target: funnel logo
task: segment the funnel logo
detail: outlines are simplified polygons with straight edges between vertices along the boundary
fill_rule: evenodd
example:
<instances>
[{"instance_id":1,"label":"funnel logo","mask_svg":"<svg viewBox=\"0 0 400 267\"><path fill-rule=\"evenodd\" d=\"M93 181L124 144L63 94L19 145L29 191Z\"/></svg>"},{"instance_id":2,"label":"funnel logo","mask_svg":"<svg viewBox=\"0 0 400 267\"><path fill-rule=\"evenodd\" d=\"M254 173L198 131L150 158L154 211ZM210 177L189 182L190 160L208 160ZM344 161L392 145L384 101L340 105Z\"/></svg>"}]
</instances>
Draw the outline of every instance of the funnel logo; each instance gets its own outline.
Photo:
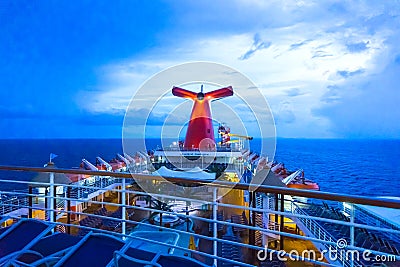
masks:
<instances>
[{"instance_id":1,"label":"funnel logo","mask_svg":"<svg viewBox=\"0 0 400 267\"><path fill-rule=\"evenodd\" d=\"M162 71L150 78L134 93L125 115L123 129L123 151L129 155L135 155L138 161L131 163L128 167L138 185L149 194L181 195L188 183L172 183L163 178L175 177L193 180L201 180L201 186L191 184L190 197L208 201L210 196L208 187L216 182L224 181L229 182L231 188L242 179L244 173L255 172L257 165L254 154L265 164L267 158L272 162L275 151L275 125L269 106L261 92L247 77L236 70L221 64L205 62L194 62L175 66ZM253 191L261 184L263 179L252 179ZM138 165L146 166L138 169ZM226 190L220 195L230 191Z\"/></svg>"},{"instance_id":2,"label":"funnel logo","mask_svg":"<svg viewBox=\"0 0 400 267\"><path fill-rule=\"evenodd\" d=\"M195 93L181 88L175 87L172 90L172 94L175 96L192 99L194 103L184 143L184 149L216 150L216 145L215 141L212 117L211 115L210 102L217 99L233 95L233 91L232 87L228 87L220 89L207 93L203 93L203 84L199 93Z\"/></svg>"}]
</instances>

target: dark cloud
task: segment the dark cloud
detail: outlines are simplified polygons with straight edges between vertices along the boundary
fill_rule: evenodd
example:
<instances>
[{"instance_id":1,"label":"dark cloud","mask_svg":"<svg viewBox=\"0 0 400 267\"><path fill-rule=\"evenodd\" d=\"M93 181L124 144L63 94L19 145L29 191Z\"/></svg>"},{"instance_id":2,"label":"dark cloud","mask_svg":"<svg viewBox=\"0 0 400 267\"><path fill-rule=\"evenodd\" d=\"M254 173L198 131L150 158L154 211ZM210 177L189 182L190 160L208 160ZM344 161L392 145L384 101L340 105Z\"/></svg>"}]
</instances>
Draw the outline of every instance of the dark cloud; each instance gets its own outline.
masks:
<instances>
[{"instance_id":1,"label":"dark cloud","mask_svg":"<svg viewBox=\"0 0 400 267\"><path fill-rule=\"evenodd\" d=\"M345 4L343 3L337 2L332 4L331 4L327 9L334 14L343 14L347 12L347 9Z\"/></svg>"},{"instance_id":2,"label":"dark cloud","mask_svg":"<svg viewBox=\"0 0 400 267\"><path fill-rule=\"evenodd\" d=\"M296 121L296 117L291 107L291 103L287 101L283 102L282 102L278 111L276 112L274 112L274 118L276 125L286 124L290 124L295 122Z\"/></svg>"},{"instance_id":3,"label":"dark cloud","mask_svg":"<svg viewBox=\"0 0 400 267\"><path fill-rule=\"evenodd\" d=\"M343 70L341 71L337 71L337 74L343 77L343 78L347 78L360 74L364 73L366 71L363 69L358 69L360 70L352 71L347 71Z\"/></svg>"},{"instance_id":4,"label":"dark cloud","mask_svg":"<svg viewBox=\"0 0 400 267\"><path fill-rule=\"evenodd\" d=\"M395 63L399 65L400 65L400 55L397 55L394 60Z\"/></svg>"},{"instance_id":5,"label":"dark cloud","mask_svg":"<svg viewBox=\"0 0 400 267\"><path fill-rule=\"evenodd\" d=\"M316 50L318 51L313 52L313 54L312 58L319 58L333 56L333 55L325 51L321 50Z\"/></svg>"},{"instance_id":6,"label":"dark cloud","mask_svg":"<svg viewBox=\"0 0 400 267\"><path fill-rule=\"evenodd\" d=\"M289 51L298 49L300 47L310 42L312 40L304 40L304 41L297 43L293 43L295 44L290 45Z\"/></svg>"},{"instance_id":7,"label":"dark cloud","mask_svg":"<svg viewBox=\"0 0 400 267\"><path fill-rule=\"evenodd\" d=\"M290 124L295 122L296 121L296 117L294 113L290 110L283 110L278 113L274 115L274 117L276 125L280 125L284 123L285 124Z\"/></svg>"},{"instance_id":8,"label":"dark cloud","mask_svg":"<svg viewBox=\"0 0 400 267\"><path fill-rule=\"evenodd\" d=\"M312 111L314 115L324 117L330 120L331 124L331 130L337 137L356 138L400 138L400 109L398 108L400 101L400 94L398 90L398 73L400 73L400 66L392 61L382 72L370 77L366 82L358 83L355 88L355 84L335 85L329 86L327 93L323 95L321 100L326 104L321 107Z\"/></svg>"},{"instance_id":9,"label":"dark cloud","mask_svg":"<svg viewBox=\"0 0 400 267\"><path fill-rule=\"evenodd\" d=\"M115 110L111 113L94 113L87 111L80 111L76 113L72 114L68 113L63 114L62 112L56 111L53 112L49 111L38 111L34 109L29 105L27 106L18 106L20 107L13 106L9 107L1 106L0 109L0 113L3 119L21 120L40 121L48 122L49 126L55 123L60 123L83 125L122 125L123 120L124 116L124 110Z\"/></svg>"},{"instance_id":10,"label":"dark cloud","mask_svg":"<svg viewBox=\"0 0 400 267\"><path fill-rule=\"evenodd\" d=\"M11 106L0 106L0 110L1 118L4 119L15 119L34 118L38 118L43 116L44 115L33 110L31 106L27 105L18 106L14 105L9 105Z\"/></svg>"},{"instance_id":11,"label":"dark cloud","mask_svg":"<svg viewBox=\"0 0 400 267\"><path fill-rule=\"evenodd\" d=\"M346 47L348 51L352 53L356 53L364 51L368 49L369 40L368 42L364 42L350 43L346 44Z\"/></svg>"},{"instance_id":12,"label":"dark cloud","mask_svg":"<svg viewBox=\"0 0 400 267\"><path fill-rule=\"evenodd\" d=\"M268 48L271 44L271 42L268 42L262 41L258 33L254 36L253 43L250 49L239 58L239 60L246 60L253 56L256 51Z\"/></svg>"},{"instance_id":13,"label":"dark cloud","mask_svg":"<svg viewBox=\"0 0 400 267\"><path fill-rule=\"evenodd\" d=\"M178 114L166 112L165 113L149 112L149 110L144 108L139 109L129 109L125 117L125 124L130 125L145 125L152 126L175 125L182 125L186 123L188 119L188 114Z\"/></svg>"},{"instance_id":14,"label":"dark cloud","mask_svg":"<svg viewBox=\"0 0 400 267\"><path fill-rule=\"evenodd\" d=\"M288 96L292 97L301 96L299 95L303 95L305 94L301 92L299 88L292 88L286 91L286 92Z\"/></svg>"},{"instance_id":15,"label":"dark cloud","mask_svg":"<svg viewBox=\"0 0 400 267\"><path fill-rule=\"evenodd\" d=\"M340 100L340 89L338 86L334 85L331 85L327 87L328 91L321 97L321 101L327 104L331 104Z\"/></svg>"},{"instance_id":16,"label":"dark cloud","mask_svg":"<svg viewBox=\"0 0 400 267\"><path fill-rule=\"evenodd\" d=\"M120 114L115 114L99 113L95 114L87 113L85 114L72 119L82 125L91 125L95 126L99 125L108 126L121 126L122 128L124 116Z\"/></svg>"}]
</instances>

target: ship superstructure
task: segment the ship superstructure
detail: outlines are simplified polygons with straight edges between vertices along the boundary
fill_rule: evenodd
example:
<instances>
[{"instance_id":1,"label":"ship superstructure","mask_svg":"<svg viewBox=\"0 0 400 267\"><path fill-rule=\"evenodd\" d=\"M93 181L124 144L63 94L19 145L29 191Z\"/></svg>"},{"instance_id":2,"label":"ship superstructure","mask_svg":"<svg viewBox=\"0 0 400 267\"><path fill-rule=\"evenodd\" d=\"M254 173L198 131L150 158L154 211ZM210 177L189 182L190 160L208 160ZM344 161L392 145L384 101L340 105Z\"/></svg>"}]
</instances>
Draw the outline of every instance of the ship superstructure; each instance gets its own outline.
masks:
<instances>
[{"instance_id":1,"label":"ship superstructure","mask_svg":"<svg viewBox=\"0 0 400 267\"><path fill-rule=\"evenodd\" d=\"M153 165L157 169L163 166L176 170L187 170L197 167L210 172L216 172L218 177L224 170L236 171L238 176L242 173L245 160L243 157L241 146L237 145L230 145L232 142L217 142L215 136L211 108L212 101L231 96L233 95L233 90L231 86L204 93L202 85L201 91L197 93L178 87L173 87L172 94L176 96L190 99L193 101L193 105L187 129L185 140L181 141L175 142L168 147L156 150L151 155L153 159ZM222 134L220 127L217 135Z\"/></svg>"},{"instance_id":2,"label":"ship superstructure","mask_svg":"<svg viewBox=\"0 0 400 267\"><path fill-rule=\"evenodd\" d=\"M170 146L150 152L151 161L156 170L164 166L169 169L179 171L199 168L208 172L216 173L216 178L230 177L229 180L235 182L240 181L250 183L255 174L263 169L269 169L281 179L283 184L288 187L303 189L319 190L318 184L304 178L304 170L298 170L294 172L288 171L282 163L268 161L268 157L260 154L258 151L252 151L243 144L250 142L254 137L232 133L230 128L224 123L218 123L217 131L218 141L215 136L214 127L211 109L211 102L217 100L234 95L232 85L209 92L203 92L203 85L198 93L178 87L172 87L172 94L175 96L189 99L193 101L192 109L184 141L173 142Z\"/></svg>"}]
</instances>

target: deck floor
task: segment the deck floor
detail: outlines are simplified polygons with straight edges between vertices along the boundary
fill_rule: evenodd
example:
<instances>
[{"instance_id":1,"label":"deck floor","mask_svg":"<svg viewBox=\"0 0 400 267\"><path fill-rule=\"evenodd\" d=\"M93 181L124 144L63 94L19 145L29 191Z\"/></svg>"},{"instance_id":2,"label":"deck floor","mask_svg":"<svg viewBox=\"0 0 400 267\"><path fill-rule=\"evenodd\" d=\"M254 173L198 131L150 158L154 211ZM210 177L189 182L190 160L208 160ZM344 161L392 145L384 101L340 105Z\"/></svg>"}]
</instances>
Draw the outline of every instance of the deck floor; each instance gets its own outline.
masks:
<instances>
[{"instance_id":1,"label":"deck floor","mask_svg":"<svg viewBox=\"0 0 400 267\"><path fill-rule=\"evenodd\" d=\"M300 253L305 250L314 250L318 258L320 253L311 241L296 239L285 237L284 242L284 250L287 251L296 250ZM213 236L209 231L209 223L199 220L193 220L196 233L207 236ZM213 254L213 242L206 239L200 239L198 243L198 250L209 254ZM142 221L144 219L149 217L150 213L151 212L135 209L135 214L129 219L138 222ZM243 260L248 263L259 264L253 257L253 254L250 249L242 248ZM289 260L285 263L287 267L316 266L315 264L301 261L291 261ZM213 263L213 259L208 257L197 254L193 254L193 258L197 259L205 263L210 265ZM93 214L97 210L101 208L102 204L91 204L83 213ZM110 195L104 198L104 202L114 203L118 203L118 197L117 193L110 193ZM181 242L177 245L184 246L189 243L190 234L181 236ZM240 237L242 242L248 243L249 237L248 230L242 232ZM110 212L116 211L119 207L108 204L103 205ZM196 212L196 216L200 216L208 219L211 213L202 211L204 212ZM138 229L154 231L156 229L150 225L146 226L141 225ZM76 227L71 227L71 234L76 235L79 229ZM182 250L175 250L175 252L183 255L188 252ZM60 222L66 223L67 219L65 217L58 220ZM79 220L75 220L71 222L76 225L79 225ZM178 230L186 230L186 223L183 228ZM136 226L133 223L129 228ZM86 216L82 215L80 219L82 219ZM219 233L219 237L221 237L223 233ZM219 244L219 251L221 250L221 246ZM128 229L128 233L132 230Z\"/></svg>"}]
</instances>

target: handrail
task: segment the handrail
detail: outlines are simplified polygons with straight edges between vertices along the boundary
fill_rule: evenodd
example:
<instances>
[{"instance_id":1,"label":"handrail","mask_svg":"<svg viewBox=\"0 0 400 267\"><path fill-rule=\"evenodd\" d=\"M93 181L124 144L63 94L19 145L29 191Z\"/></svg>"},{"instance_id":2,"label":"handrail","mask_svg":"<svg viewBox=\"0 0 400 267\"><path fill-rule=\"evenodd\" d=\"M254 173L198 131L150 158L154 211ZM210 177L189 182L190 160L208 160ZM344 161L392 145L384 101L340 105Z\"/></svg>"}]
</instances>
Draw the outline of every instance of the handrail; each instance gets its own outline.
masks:
<instances>
[{"instance_id":1,"label":"handrail","mask_svg":"<svg viewBox=\"0 0 400 267\"><path fill-rule=\"evenodd\" d=\"M152 212L161 212L152 206L148 207L133 206L125 199L125 193L141 194L145 192L125 188L125 179L139 178L144 179L162 179L163 177L150 175L100 171L89 171L78 169L54 169L17 166L0 166L0 170L13 171L24 171L44 173L52 173L97 175L96 180L108 179L112 177L115 184L119 184L122 188L111 188L106 191L121 193L118 203L109 202L92 198L80 199L81 203L105 204L121 208L123 213L118 217L114 218L110 215L90 214L82 212L82 209L69 209L67 204L61 211L50 205L31 206L33 202L27 203L15 203L9 204L3 203L5 207L12 207L27 208L31 210L42 210L51 222L57 224L52 215L62 213L68 216L74 215L85 216L102 220L106 219L116 221L122 224L120 236L128 237L125 231L129 223L140 225L148 225L148 222L134 221L127 217L124 210L128 208ZM279 228L275 229L265 228L257 224L243 224L225 219L221 220L214 215L212 218L186 214L175 211L160 211L163 213L177 215L183 219L188 219L198 220L213 226L215 232L217 224L227 227L243 228L252 231L258 231L263 234L267 233L278 234L282 236L281 240L283 245L283 238L293 238L306 240L334 248L336 244L337 237L318 230L321 235L313 237L286 232ZM306 214L274 210L270 206L260 207L244 206L217 202L216 196L211 200L198 201L211 205L213 214L220 208L237 208L250 212L274 214L289 218L294 217L315 228L316 225L322 228L318 221L340 225L394 233L398 234L400 231L391 229L381 229L380 227L358 224L353 221L349 222L329 218L310 216ZM311 198L350 202L360 204L373 205L390 208L400 208L400 202L396 200L338 194L267 186L261 186L254 192L299 196L305 196ZM211 182L171 177L167 177L166 180L177 183L204 185L216 188L229 188L243 190L249 190L251 184L236 183L221 181ZM193 237L215 242L223 243L255 250L264 249L257 243L253 242L244 243L234 240L225 240L215 235L190 232ZM71 184L67 185L57 184L49 180L45 182L19 181L8 180L4 179L0 182L11 182L29 184L43 184L54 188L61 185L67 187L80 190L93 189L100 191L104 190L102 182L89 185ZM70 196L62 194L58 195L46 195L42 193L29 191L32 193L17 193L31 198L36 196L50 200L48 204L54 201L65 201L64 205L70 201L77 200ZM216 252L209 254L198 251L194 252L189 249L176 246L176 248L201 255L208 255L215 260L224 260L233 263L235 262L218 256ZM98 231L97 226L76 225L63 223L64 226L75 227L79 229L88 230L92 229ZM353 235L350 244L347 248L362 251L366 250L361 244L355 245ZM196 201L198 200L188 197L168 196L180 201L191 200ZM388 253L380 249L369 251L375 255L388 255ZM313 261L311 257L298 259L325 265L333 266L329 263L325 264L319 261ZM152 225L154 227L165 230L170 228L160 225ZM186 234L185 230L169 229L177 233ZM238 262L239 265L251 266L244 262ZM269 201L269 196L261 195L257 196L268 197L262 201ZM396 255L395 259L400 260L400 255ZM5 190L4 194L14 194ZM292 207L297 204L291 200ZM164 194L154 194L160 197ZM282 196L280 201L286 201ZM113 230L103 230L107 232ZM271 252L275 250L267 249Z\"/></svg>"},{"instance_id":2,"label":"handrail","mask_svg":"<svg viewBox=\"0 0 400 267\"><path fill-rule=\"evenodd\" d=\"M76 169L64 169L62 168L52 169L41 167L11 166L0 165L0 170L15 171L22 171L46 173L82 174L97 176L111 176L121 178L161 179L163 178L168 181L176 183L180 183L202 185L200 184L216 187L228 187L233 189L248 190L253 184L236 183L221 181L215 181L211 184L209 181L188 179L173 177L163 177L152 175L139 174L135 173L133 174L129 173L102 171L92 171ZM319 199L346 202L357 204L376 206L400 209L400 201L392 199L360 196L327 192L278 187L272 186L261 185L254 191L261 193L269 193L280 194Z\"/></svg>"}]
</instances>

